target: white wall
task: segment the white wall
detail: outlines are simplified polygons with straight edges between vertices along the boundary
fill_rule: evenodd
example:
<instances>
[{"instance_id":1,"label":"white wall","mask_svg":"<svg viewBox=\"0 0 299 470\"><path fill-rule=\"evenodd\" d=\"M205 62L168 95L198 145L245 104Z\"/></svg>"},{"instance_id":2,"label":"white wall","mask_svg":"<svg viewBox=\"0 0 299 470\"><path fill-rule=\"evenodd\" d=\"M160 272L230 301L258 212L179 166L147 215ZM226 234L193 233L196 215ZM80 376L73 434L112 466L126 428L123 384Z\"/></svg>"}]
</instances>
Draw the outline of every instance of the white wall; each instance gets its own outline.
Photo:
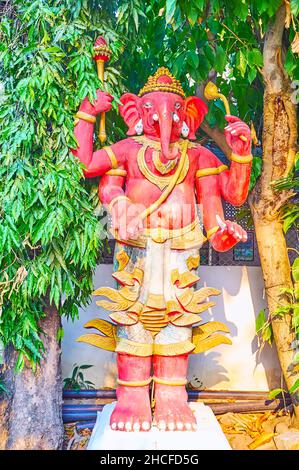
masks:
<instances>
[{"instance_id":1,"label":"white wall","mask_svg":"<svg viewBox=\"0 0 299 470\"><path fill-rule=\"evenodd\" d=\"M208 266L202 266L199 272L202 284L217 288L222 291L223 295L215 298L217 304L210 313L201 314L202 320L214 319L226 323L229 327L231 332L232 346L225 345L219 346L203 354L191 355L189 363L189 379L196 384L195 377L200 380L204 388L239 390L267 390L280 386L280 370L275 348L267 345L259 353L257 339L255 335L255 319L259 312L266 304L263 291L263 281L260 267L248 267L234 266L230 267ZM74 322L64 320L65 334L62 345L62 355L63 377L70 375L74 363L81 364L93 364L94 367L86 371L86 377L95 383L97 389L104 386L111 387L115 386L116 369L115 362L115 353L101 350L83 343L76 342L77 337L88 332L83 326L86 321L98 317L109 319L106 313L96 305L94 298L87 309L81 310L79 319ZM111 277L112 265L99 265L95 273L94 282L95 288L103 285L116 287Z\"/></svg>"}]
</instances>

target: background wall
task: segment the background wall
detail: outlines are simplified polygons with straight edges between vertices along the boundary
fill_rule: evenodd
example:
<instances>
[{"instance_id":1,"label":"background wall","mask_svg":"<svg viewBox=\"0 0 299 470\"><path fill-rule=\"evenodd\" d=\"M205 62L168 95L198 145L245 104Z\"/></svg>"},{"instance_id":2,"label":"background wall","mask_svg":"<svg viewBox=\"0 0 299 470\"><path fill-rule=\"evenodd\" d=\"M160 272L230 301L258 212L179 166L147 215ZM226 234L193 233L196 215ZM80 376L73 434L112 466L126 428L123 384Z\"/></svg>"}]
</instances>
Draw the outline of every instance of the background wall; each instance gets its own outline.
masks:
<instances>
[{"instance_id":1,"label":"background wall","mask_svg":"<svg viewBox=\"0 0 299 470\"><path fill-rule=\"evenodd\" d=\"M280 386L281 374L275 348L265 345L261 352L258 348L258 342L255 332L255 319L261 309L267 306L264 298L262 273L260 267L244 266L202 266L199 271L202 284L217 288L222 291L222 295L214 298L217 304L212 310L201 315L204 321L213 319L224 322L229 326L231 332L232 346L225 345L219 346L203 354L191 356L189 363L189 379L195 385L201 384L202 388L240 390L267 390ZM116 375L115 353L101 350L83 343L77 343L75 338L87 332L83 326L86 321L98 317L109 319L105 311L96 305L94 298L87 309L81 310L79 320L73 322L64 320L63 325L65 330L65 334L62 345L62 355L63 377L70 376L74 364L91 364L95 366L85 371L86 377L94 383L98 389L103 386L114 387ZM94 286L115 286L111 276L112 270L112 265L103 264L98 266L94 278Z\"/></svg>"}]
</instances>

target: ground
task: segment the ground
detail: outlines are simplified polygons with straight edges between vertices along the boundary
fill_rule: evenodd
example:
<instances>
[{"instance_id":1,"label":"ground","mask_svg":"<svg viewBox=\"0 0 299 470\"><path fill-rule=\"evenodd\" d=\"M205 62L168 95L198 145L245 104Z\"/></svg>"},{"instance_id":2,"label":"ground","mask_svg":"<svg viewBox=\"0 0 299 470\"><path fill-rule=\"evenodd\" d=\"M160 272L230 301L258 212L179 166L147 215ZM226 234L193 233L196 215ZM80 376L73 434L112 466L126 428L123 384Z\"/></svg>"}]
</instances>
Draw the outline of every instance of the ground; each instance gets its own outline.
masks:
<instances>
[{"instance_id":1,"label":"ground","mask_svg":"<svg viewBox=\"0 0 299 470\"><path fill-rule=\"evenodd\" d=\"M271 450L290 449L299 450L299 431L293 428L291 424L291 416L282 412L277 413L268 411L263 413L252 413L248 414L242 413L228 413L216 416L232 448L236 450ZM72 450L86 450L91 433L88 429L77 432L75 424L67 424L65 427L65 449Z\"/></svg>"}]
</instances>

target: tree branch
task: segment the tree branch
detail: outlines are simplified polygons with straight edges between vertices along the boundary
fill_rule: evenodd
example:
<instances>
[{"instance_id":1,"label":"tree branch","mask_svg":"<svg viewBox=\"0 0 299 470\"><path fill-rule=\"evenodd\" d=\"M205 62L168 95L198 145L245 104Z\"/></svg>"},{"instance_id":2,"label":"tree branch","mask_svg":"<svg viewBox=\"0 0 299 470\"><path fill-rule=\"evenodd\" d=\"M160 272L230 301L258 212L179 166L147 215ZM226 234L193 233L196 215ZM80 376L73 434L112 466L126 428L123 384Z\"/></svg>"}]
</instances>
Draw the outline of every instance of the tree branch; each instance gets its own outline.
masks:
<instances>
[{"instance_id":1,"label":"tree branch","mask_svg":"<svg viewBox=\"0 0 299 470\"><path fill-rule=\"evenodd\" d=\"M269 88L268 92L275 93L280 93L283 89L283 85L285 78L285 74L281 62L282 40L283 34L285 27L285 23L286 9L284 3L277 12L276 17L273 23L269 28L265 36L263 55L264 61L263 74L266 84Z\"/></svg>"},{"instance_id":2,"label":"tree branch","mask_svg":"<svg viewBox=\"0 0 299 470\"><path fill-rule=\"evenodd\" d=\"M231 150L228 145L225 138L224 133L220 130L218 126L214 127L215 128L210 127L206 120L204 120L201 125L200 127L216 144L225 154L228 158L230 156L231 152Z\"/></svg>"}]
</instances>

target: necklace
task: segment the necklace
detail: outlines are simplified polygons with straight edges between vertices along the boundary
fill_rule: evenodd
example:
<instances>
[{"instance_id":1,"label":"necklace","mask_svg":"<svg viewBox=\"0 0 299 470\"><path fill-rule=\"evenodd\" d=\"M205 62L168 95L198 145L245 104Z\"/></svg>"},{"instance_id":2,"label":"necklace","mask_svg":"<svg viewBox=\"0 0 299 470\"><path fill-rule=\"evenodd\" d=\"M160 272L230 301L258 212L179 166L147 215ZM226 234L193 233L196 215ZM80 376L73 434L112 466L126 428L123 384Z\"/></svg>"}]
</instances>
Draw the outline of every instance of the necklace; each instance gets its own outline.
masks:
<instances>
[{"instance_id":1,"label":"necklace","mask_svg":"<svg viewBox=\"0 0 299 470\"><path fill-rule=\"evenodd\" d=\"M174 169L177 164L178 160L178 158L172 159L174 160L170 160L166 163L163 163L160 158L160 154L158 150L153 150L152 159L156 169L160 173L164 175L168 173Z\"/></svg>"},{"instance_id":2,"label":"necklace","mask_svg":"<svg viewBox=\"0 0 299 470\"><path fill-rule=\"evenodd\" d=\"M157 186L161 191L165 189L169 184L173 176L162 176L154 174L149 168L145 160L145 152L147 148L146 146L142 146L138 151L137 160L138 167L145 178ZM177 183L178 184L183 181L188 172L189 166L189 159L187 158Z\"/></svg>"}]
</instances>

